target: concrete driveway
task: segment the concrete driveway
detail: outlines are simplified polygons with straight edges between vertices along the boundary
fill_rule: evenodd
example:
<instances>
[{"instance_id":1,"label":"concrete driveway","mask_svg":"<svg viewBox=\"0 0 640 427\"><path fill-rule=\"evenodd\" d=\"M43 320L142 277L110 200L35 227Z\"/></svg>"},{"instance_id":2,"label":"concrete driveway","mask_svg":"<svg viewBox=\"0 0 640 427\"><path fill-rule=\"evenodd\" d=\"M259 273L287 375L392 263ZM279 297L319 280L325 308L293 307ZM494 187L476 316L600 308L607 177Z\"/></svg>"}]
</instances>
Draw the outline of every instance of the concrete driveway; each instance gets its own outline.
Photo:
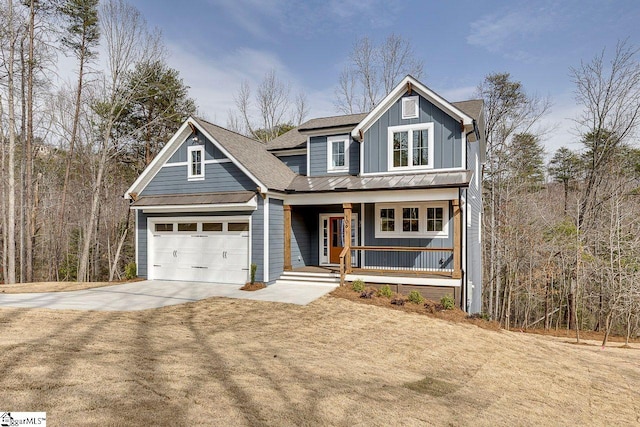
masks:
<instances>
[{"instance_id":1,"label":"concrete driveway","mask_svg":"<svg viewBox=\"0 0 640 427\"><path fill-rule=\"evenodd\" d=\"M335 285L297 284L275 284L263 289L251 292L239 290L240 285L231 285L195 282L165 281L143 281L84 290L60 292L17 294L0 294L0 307L40 308L111 311L136 311L201 300L212 297L222 297L266 301L306 305L335 289Z\"/></svg>"}]
</instances>

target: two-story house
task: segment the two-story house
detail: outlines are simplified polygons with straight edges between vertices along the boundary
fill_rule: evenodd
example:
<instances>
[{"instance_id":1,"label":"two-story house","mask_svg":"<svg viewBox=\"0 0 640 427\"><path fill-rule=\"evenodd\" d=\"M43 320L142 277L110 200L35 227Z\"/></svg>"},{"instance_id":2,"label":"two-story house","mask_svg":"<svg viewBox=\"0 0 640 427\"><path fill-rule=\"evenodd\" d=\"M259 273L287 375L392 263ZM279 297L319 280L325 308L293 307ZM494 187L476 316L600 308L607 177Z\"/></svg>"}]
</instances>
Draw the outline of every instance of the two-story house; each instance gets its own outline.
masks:
<instances>
[{"instance_id":1,"label":"two-story house","mask_svg":"<svg viewBox=\"0 0 640 427\"><path fill-rule=\"evenodd\" d=\"M409 75L370 113L312 119L265 145L197 118L189 118L126 193L136 213L136 258L139 276L151 279L195 281L244 284L248 280L251 263L257 266L256 280L270 284L280 280L298 281L361 280L373 284L392 284L402 291L417 289L425 296L436 300L447 293L453 295L461 308L471 312L480 312L482 275L481 254L482 197L482 166L485 154L483 135L482 101L449 102Z\"/></svg>"}]
</instances>

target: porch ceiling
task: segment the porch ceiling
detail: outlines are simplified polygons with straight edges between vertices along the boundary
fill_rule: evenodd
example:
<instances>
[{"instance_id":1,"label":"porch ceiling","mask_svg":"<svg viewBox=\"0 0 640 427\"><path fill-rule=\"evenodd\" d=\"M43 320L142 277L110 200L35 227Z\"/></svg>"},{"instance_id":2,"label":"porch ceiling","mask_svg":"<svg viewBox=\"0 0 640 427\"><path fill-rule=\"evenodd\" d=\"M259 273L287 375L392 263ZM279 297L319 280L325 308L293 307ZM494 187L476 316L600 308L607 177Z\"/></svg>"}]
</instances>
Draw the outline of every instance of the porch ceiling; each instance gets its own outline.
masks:
<instances>
[{"instance_id":1,"label":"porch ceiling","mask_svg":"<svg viewBox=\"0 0 640 427\"><path fill-rule=\"evenodd\" d=\"M442 188L455 187L467 187L472 177L472 171L464 170L458 171L412 174L373 176L360 177L348 175L315 177L297 176L287 188L287 193L303 193L328 192L381 190L400 189Z\"/></svg>"}]
</instances>

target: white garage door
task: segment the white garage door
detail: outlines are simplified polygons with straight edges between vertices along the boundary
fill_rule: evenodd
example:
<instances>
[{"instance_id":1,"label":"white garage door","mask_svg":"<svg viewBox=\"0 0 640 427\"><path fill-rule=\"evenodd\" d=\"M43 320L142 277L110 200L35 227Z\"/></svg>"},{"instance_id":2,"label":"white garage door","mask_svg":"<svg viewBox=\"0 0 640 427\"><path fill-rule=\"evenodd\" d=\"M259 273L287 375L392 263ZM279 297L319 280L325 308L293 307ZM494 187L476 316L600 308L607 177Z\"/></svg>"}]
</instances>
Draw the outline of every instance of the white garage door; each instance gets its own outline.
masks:
<instances>
[{"instance_id":1,"label":"white garage door","mask_svg":"<svg viewBox=\"0 0 640 427\"><path fill-rule=\"evenodd\" d=\"M249 221L245 218L218 219L214 218L198 219L162 219L150 221L149 261L152 280L173 280L243 284L248 281L249 265Z\"/></svg>"}]
</instances>

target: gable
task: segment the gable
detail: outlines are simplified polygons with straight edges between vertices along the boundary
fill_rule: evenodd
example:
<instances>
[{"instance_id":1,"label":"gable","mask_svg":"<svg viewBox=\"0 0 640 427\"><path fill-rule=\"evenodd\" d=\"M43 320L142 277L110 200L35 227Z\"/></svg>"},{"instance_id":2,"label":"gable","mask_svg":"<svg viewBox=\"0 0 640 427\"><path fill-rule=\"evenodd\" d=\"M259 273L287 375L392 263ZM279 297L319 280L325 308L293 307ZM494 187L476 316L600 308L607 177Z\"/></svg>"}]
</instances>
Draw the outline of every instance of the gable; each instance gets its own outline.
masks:
<instances>
[{"instance_id":1,"label":"gable","mask_svg":"<svg viewBox=\"0 0 640 427\"><path fill-rule=\"evenodd\" d=\"M384 173L389 172L389 158L392 156L389 131L399 126L410 130L412 125L422 125L428 126L428 131L433 133L432 138L432 146L429 146L431 159L431 169L450 169L463 167L462 160L463 145L462 140L462 132L460 122L427 98L414 92L410 94L406 94L395 100L368 128L364 133L363 150L363 173ZM405 99L418 96L417 118L403 119L402 103Z\"/></svg>"},{"instance_id":2,"label":"gable","mask_svg":"<svg viewBox=\"0 0 640 427\"><path fill-rule=\"evenodd\" d=\"M256 190L257 185L244 173L209 140L202 135L198 136L199 140L204 140L204 178L200 180L189 180L188 173L190 165L187 159L188 148L194 146L191 135L182 142L169 159L158 171L139 194L140 196L207 193L220 192L249 191Z\"/></svg>"},{"instance_id":3,"label":"gable","mask_svg":"<svg viewBox=\"0 0 640 427\"><path fill-rule=\"evenodd\" d=\"M134 198L144 192L146 188L165 167L177 168L174 172L163 171L160 180L164 179L173 191L182 191L183 183L178 183L186 172L188 182L205 181L205 183L189 185L187 188L199 189L204 186L215 185L215 179L206 179L207 175L220 178L217 174L224 172L238 182L239 187L231 191L247 188L252 181L251 188L264 193L270 190L283 191L295 176L295 173L273 155L259 142L194 117L190 117L182 125L177 132L125 193L125 199ZM193 171L183 169L188 166L190 150L201 152L203 159L203 168L199 168L196 176L189 176ZM230 163L234 165L216 166L224 163ZM157 189L148 191L164 191L159 188ZM199 141L191 140L195 136ZM226 180L220 179L221 184Z\"/></svg>"}]
</instances>

